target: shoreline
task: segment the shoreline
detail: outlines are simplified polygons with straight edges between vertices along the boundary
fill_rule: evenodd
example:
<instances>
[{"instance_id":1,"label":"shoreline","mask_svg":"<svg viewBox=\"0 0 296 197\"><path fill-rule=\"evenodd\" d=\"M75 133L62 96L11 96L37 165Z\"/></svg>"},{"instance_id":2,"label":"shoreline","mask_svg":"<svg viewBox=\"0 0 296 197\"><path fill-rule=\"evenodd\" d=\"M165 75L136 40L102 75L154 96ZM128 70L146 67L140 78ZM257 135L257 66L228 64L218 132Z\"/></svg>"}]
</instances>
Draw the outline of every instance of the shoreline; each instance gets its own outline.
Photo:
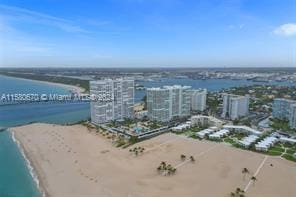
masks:
<instances>
[{"instance_id":1,"label":"shoreline","mask_svg":"<svg viewBox=\"0 0 296 197\"><path fill-rule=\"evenodd\" d=\"M36 186L42 197L50 197L49 193L48 192L45 188L46 188L42 182L42 179L40 178L41 174L39 172L38 174L38 169L34 163L33 160L27 152L22 143L17 137L15 134L16 133L12 130L8 129L9 132L13 141L17 146L22 156L26 163L26 165L33 180Z\"/></svg>"},{"instance_id":2,"label":"shoreline","mask_svg":"<svg viewBox=\"0 0 296 197\"><path fill-rule=\"evenodd\" d=\"M68 91L75 93L82 94L80 93L84 93L87 91L84 88L77 86L67 84L51 82L47 81L36 80L32 79L28 79L19 77L15 77L4 75L0 75L0 76L4 76L6 77L18 79L41 83L51 85L60 87Z\"/></svg>"},{"instance_id":3,"label":"shoreline","mask_svg":"<svg viewBox=\"0 0 296 197\"><path fill-rule=\"evenodd\" d=\"M140 197L145 197L145 193L149 192L150 197L163 196L194 196L197 192L204 196L225 196L234 189L238 187L243 188L248 184L249 180L242 179L241 169L246 166L252 174L258 169L266 156L256 153L240 150L217 143L196 141L167 133L139 143L131 148L138 146L145 147L145 152L137 158L127 150L114 147L108 138L89 131L84 127L80 125L63 126L54 124L36 123L34 124L11 128L23 149L40 181L40 188L46 192L46 196L63 196L70 194L74 197L91 196L103 196L107 195L115 197L134 195ZM248 196L261 196L263 193L271 197L280 196L286 196L290 192L296 192L293 183L296 178L295 163L274 157L269 157L258 176L258 183L248 189ZM178 168L178 172L171 177L165 177L154 171L161 159ZM182 153L196 157L196 163L180 161L179 157ZM215 190L210 189L210 185L215 185ZM280 186L283 180L285 183L285 187ZM276 179L279 175L283 179ZM201 187L194 187L195 183ZM274 163L271 168L269 163ZM200 176L192 176L196 173ZM112 178L116 175L116 179Z\"/></svg>"}]
</instances>

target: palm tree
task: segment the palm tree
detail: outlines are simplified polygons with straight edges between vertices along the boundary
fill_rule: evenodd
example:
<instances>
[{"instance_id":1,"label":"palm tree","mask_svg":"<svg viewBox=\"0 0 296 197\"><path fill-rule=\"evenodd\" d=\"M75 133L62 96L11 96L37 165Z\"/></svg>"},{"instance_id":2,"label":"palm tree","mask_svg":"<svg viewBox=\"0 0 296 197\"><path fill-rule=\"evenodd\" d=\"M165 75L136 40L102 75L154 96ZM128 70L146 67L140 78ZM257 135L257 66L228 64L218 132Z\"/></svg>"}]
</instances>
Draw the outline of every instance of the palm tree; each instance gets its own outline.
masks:
<instances>
[{"instance_id":1,"label":"palm tree","mask_svg":"<svg viewBox=\"0 0 296 197\"><path fill-rule=\"evenodd\" d=\"M231 192L230 195L231 197L235 197L235 193L233 192Z\"/></svg>"},{"instance_id":2,"label":"palm tree","mask_svg":"<svg viewBox=\"0 0 296 197\"><path fill-rule=\"evenodd\" d=\"M176 168L173 168L172 171L173 174L175 174L176 170Z\"/></svg>"},{"instance_id":3,"label":"palm tree","mask_svg":"<svg viewBox=\"0 0 296 197\"><path fill-rule=\"evenodd\" d=\"M257 178L254 176L252 176L251 179L253 181L253 185L255 185L255 181L257 181Z\"/></svg>"},{"instance_id":4,"label":"palm tree","mask_svg":"<svg viewBox=\"0 0 296 197\"><path fill-rule=\"evenodd\" d=\"M172 175L175 174L176 170L176 168L174 168L170 165L168 165L167 172L168 175Z\"/></svg>"},{"instance_id":5,"label":"palm tree","mask_svg":"<svg viewBox=\"0 0 296 197\"><path fill-rule=\"evenodd\" d=\"M184 161L186 158L187 157L183 154L182 153L180 157L182 158L180 159Z\"/></svg>"},{"instance_id":6,"label":"palm tree","mask_svg":"<svg viewBox=\"0 0 296 197\"><path fill-rule=\"evenodd\" d=\"M195 160L193 156L190 156L190 159L193 163Z\"/></svg>"},{"instance_id":7,"label":"palm tree","mask_svg":"<svg viewBox=\"0 0 296 197\"><path fill-rule=\"evenodd\" d=\"M157 170L159 173L162 169L162 166L158 166Z\"/></svg>"},{"instance_id":8,"label":"palm tree","mask_svg":"<svg viewBox=\"0 0 296 197\"><path fill-rule=\"evenodd\" d=\"M239 188L236 189L236 194L239 194L241 191L241 189Z\"/></svg>"},{"instance_id":9,"label":"palm tree","mask_svg":"<svg viewBox=\"0 0 296 197\"><path fill-rule=\"evenodd\" d=\"M169 169L168 168L167 166L163 166L163 170L165 171Z\"/></svg>"},{"instance_id":10,"label":"palm tree","mask_svg":"<svg viewBox=\"0 0 296 197\"><path fill-rule=\"evenodd\" d=\"M243 179L245 180L246 173L247 174L249 174L249 170L247 168L243 168L242 172L244 175Z\"/></svg>"},{"instance_id":11,"label":"palm tree","mask_svg":"<svg viewBox=\"0 0 296 197\"><path fill-rule=\"evenodd\" d=\"M161 164L162 166L166 166L166 162L162 161Z\"/></svg>"}]
</instances>

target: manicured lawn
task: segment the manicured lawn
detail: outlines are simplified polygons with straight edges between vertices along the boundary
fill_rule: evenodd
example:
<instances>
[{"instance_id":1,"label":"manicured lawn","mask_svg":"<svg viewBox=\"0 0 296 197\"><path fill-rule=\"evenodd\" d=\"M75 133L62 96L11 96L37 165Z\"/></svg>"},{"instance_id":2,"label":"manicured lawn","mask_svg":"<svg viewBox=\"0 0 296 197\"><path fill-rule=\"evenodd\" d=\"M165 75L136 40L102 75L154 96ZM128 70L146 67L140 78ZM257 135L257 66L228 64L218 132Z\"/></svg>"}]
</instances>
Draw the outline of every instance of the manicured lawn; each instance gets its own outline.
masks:
<instances>
[{"instance_id":1,"label":"manicured lawn","mask_svg":"<svg viewBox=\"0 0 296 197\"><path fill-rule=\"evenodd\" d=\"M217 142L222 142L224 140L216 138L210 139L210 138L207 140Z\"/></svg>"},{"instance_id":2,"label":"manicured lawn","mask_svg":"<svg viewBox=\"0 0 296 197\"><path fill-rule=\"evenodd\" d=\"M234 144L235 142L233 139L229 138L225 138L224 141L231 144Z\"/></svg>"},{"instance_id":3,"label":"manicured lawn","mask_svg":"<svg viewBox=\"0 0 296 197\"><path fill-rule=\"evenodd\" d=\"M296 146L285 146L283 147L290 149L288 150L292 150L296 152Z\"/></svg>"},{"instance_id":4,"label":"manicured lawn","mask_svg":"<svg viewBox=\"0 0 296 197\"><path fill-rule=\"evenodd\" d=\"M281 157L283 157L288 160L296 162L296 158L292 157L294 156L289 154L285 154Z\"/></svg>"},{"instance_id":5,"label":"manicured lawn","mask_svg":"<svg viewBox=\"0 0 296 197\"><path fill-rule=\"evenodd\" d=\"M284 149L279 146L273 146L275 147L271 147L270 150L270 151L283 152L284 152Z\"/></svg>"},{"instance_id":6,"label":"manicured lawn","mask_svg":"<svg viewBox=\"0 0 296 197\"><path fill-rule=\"evenodd\" d=\"M195 139L202 140L202 139L195 135L192 135L188 137Z\"/></svg>"},{"instance_id":7,"label":"manicured lawn","mask_svg":"<svg viewBox=\"0 0 296 197\"><path fill-rule=\"evenodd\" d=\"M232 135L232 137L237 138L239 140L240 140L245 137L246 137L246 134L242 133L236 133Z\"/></svg>"},{"instance_id":8,"label":"manicured lawn","mask_svg":"<svg viewBox=\"0 0 296 197\"><path fill-rule=\"evenodd\" d=\"M286 153L293 155L296 151L296 150L292 149L287 149Z\"/></svg>"},{"instance_id":9,"label":"manicured lawn","mask_svg":"<svg viewBox=\"0 0 296 197\"><path fill-rule=\"evenodd\" d=\"M282 152L272 151L273 150L268 150L267 153L268 155L275 156L279 156L283 153Z\"/></svg>"},{"instance_id":10,"label":"manicured lawn","mask_svg":"<svg viewBox=\"0 0 296 197\"><path fill-rule=\"evenodd\" d=\"M224 142L228 143L236 147L239 145L234 141L234 140L229 137L225 137L227 138L224 138Z\"/></svg>"},{"instance_id":11,"label":"manicured lawn","mask_svg":"<svg viewBox=\"0 0 296 197\"><path fill-rule=\"evenodd\" d=\"M296 145L295 145L288 143L284 143L283 146L287 148L295 148L296 150Z\"/></svg>"},{"instance_id":12,"label":"manicured lawn","mask_svg":"<svg viewBox=\"0 0 296 197\"><path fill-rule=\"evenodd\" d=\"M184 135L188 137L192 137L195 136L196 133L200 131L201 131L201 129L197 127L194 127L186 129L185 130L179 133L180 134Z\"/></svg>"},{"instance_id":13,"label":"manicured lawn","mask_svg":"<svg viewBox=\"0 0 296 197\"><path fill-rule=\"evenodd\" d=\"M194 133L196 132L194 132L190 130L187 131L183 133L184 135L189 137L196 134Z\"/></svg>"}]
</instances>

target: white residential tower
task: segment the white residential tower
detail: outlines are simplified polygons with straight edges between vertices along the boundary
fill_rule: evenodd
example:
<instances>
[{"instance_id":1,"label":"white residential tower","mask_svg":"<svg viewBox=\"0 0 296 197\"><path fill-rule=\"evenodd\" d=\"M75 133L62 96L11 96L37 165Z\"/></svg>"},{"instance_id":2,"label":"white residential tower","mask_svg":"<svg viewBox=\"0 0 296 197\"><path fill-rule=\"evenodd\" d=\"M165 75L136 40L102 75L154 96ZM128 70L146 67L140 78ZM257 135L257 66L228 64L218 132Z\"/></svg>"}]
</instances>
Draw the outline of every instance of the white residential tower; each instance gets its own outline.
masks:
<instances>
[{"instance_id":1,"label":"white residential tower","mask_svg":"<svg viewBox=\"0 0 296 197\"><path fill-rule=\"evenodd\" d=\"M190 86L183 86L176 85L172 86L165 86L162 88L147 88L147 103L148 117L153 120L164 122L170 121L172 119L176 117L182 117L190 115L191 101L191 91Z\"/></svg>"},{"instance_id":2,"label":"white residential tower","mask_svg":"<svg viewBox=\"0 0 296 197\"><path fill-rule=\"evenodd\" d=\"M242 96L230 94L224 94L223 97L223 108L222 117L224 118L228 118L232 120L234 120L244 116L248 115L249 111L249 96Z\"/></svg>"},{"instance_id":3,"label":"white residential tower","mask_svg":"<svg viewBox=\"0 0 296 197\"><path fill-rule=\"evenodd\" d=\"M96 124L105 123L114 120L121 120L125 118L133 118L134 114L134 81L126 79L117 79L115 80L109 79L105 80L93 81L90 82L90 94L95 95L98 100L96 101L91 101L91 121Z\"/></svg>"}]
</instances>

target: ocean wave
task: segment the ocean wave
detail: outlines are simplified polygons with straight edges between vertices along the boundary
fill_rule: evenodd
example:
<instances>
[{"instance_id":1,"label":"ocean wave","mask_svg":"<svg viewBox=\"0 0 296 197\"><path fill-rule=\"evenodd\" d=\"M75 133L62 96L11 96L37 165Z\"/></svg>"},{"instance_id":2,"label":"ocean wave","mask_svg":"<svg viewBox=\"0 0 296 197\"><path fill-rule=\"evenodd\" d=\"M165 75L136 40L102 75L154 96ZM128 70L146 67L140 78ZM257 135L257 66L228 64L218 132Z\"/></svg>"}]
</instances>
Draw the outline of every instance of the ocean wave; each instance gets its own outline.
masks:
<instances>
[{"instance_id":1,"label":"ocean wave","mask_svg":"<svg viewBox=\"0 0 296 197\"><path fill-rule=\"evenodd\" d=\"M9 132L11 133L12 141L13 139L14 143L16 143L21 153L21 154L25 160L31 176L36 184L39 191L41 192L42 196L42 197L46 197L45 193L42 188L41 188L39 179L38 178L37 174L34 169L33 166L32 166L30 161L27 157L20 142L15 138L15 135L13 131Z\"/></svg>"}]
</instances>

